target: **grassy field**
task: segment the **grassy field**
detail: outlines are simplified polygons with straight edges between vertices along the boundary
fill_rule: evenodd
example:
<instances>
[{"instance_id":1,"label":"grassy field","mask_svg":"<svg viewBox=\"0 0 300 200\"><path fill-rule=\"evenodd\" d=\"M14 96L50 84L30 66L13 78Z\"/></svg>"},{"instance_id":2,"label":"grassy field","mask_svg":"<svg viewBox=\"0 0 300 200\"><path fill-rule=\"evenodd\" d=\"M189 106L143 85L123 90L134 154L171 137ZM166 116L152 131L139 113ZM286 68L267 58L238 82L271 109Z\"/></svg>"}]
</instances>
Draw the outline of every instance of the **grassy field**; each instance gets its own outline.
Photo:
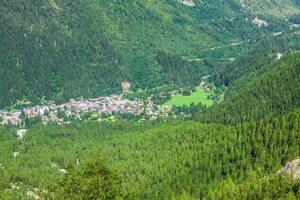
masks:
<instances>
[{"instance_id":1,"label":"grassy field","mask_svg":"<svg viewBox=\"0 0 300 200\"><path fill-rule=\"evenodd\" d=\"M197 91L192 93L190 96L184 96L180 94L178 94L174 96L167 102L166 101L166 105L173 105L180 106L187 105L187 106L193 103L197 104L200 103L207 106L211 106L212 105L214 101L209 99L208 100L208 96L212 94L211 92L207 92L203 89L199 87L197 87Z\"/></svg>"}]
</instances>

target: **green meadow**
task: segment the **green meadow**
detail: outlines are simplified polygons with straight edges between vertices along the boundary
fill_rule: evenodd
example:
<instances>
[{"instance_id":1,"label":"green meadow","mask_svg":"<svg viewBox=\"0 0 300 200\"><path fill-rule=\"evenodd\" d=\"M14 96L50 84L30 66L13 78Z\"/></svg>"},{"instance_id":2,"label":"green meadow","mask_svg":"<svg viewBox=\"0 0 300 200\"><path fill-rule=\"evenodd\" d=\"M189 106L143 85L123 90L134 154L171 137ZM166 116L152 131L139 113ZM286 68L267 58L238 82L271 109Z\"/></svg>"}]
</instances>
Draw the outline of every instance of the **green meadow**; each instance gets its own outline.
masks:
<instances>
[{"instance_id":1,"label":"green meadow","mask_svg":"<svg viewBox=\"0 0 300 200\"><path fill-rule=\"evenodd\" d=\"M203 105L210 106L215 102L212 100L207 98L212 94L212 92L208 92L203 89L204 88L197 87L197 88L196 92L194 92L189 96L183 96L182 94L178 94L174 96L167 102L166 101L166 105L173 105L180 106L187 105L187 106L191 104L191 103L195 103L196 104L200 103Z\"/></svg>"}]
</instances>

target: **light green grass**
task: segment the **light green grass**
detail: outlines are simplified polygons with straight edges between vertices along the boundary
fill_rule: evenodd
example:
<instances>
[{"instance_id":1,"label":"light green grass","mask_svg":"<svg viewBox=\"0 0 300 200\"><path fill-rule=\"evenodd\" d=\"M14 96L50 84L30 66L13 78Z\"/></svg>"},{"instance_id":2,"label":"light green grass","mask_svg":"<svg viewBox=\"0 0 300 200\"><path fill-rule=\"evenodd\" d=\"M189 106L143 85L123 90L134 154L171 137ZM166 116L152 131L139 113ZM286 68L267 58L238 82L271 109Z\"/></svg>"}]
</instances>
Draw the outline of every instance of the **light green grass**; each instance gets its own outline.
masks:
<instances>
[{"instance_id":1,"label":"light green grass","mask_svg":"<svg viewBox=\"0 0 300 200\"><path fill-rule=\"evenodd\" d=\"M192 102L193 103L197 104L200 103L203 105L210 106L215 102L212 100L208 99L208 96L212 94L211 92L207 92L203 89L199 87L197 87L197 91L192 93L190 96L184 96L180 94L178 94L172 97L166 104L167 105L174 106L172 105L181 106L185 105L189 106Z\"/></svg>"}]
</instances>

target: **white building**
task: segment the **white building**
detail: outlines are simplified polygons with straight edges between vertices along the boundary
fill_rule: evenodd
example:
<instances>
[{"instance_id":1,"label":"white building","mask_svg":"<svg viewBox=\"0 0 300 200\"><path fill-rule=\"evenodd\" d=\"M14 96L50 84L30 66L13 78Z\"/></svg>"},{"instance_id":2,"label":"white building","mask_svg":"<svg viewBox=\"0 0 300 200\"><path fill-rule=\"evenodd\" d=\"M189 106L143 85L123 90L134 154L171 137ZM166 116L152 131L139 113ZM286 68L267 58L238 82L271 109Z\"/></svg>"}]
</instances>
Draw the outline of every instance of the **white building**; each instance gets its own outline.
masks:
<instances>
[{"instance_id":1,"label":"white building","mask_svg":"<svg viewBox=\"0 0 300 200\"><path fill-rule=\"evenodd\" d=\"M21 130L17 130L16 135L19 139L23 139L23 138L25 135L27 131L27 129L19 129Z\"/></svg>"}]
</instances>

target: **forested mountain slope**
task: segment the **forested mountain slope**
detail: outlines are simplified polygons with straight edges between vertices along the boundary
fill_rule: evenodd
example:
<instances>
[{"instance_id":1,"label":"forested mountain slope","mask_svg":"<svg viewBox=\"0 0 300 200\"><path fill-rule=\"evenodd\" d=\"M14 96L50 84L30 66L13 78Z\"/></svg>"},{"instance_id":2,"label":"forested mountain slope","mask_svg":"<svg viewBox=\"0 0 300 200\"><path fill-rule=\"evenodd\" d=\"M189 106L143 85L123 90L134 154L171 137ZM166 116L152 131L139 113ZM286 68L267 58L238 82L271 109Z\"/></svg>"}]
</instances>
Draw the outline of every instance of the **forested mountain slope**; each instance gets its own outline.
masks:
<instances>
[{"instance_id":1,"label":"forested mountain slope","mask_svg":"<svg viewBox=\"0 0 300 200\"><path fill-rule=\"evenodd\" d=\"M282 56L288 52L300 50L300 44L296 41L300 39L299 35L288 34L283 37L267 37L261 40L257 43L253 49L248 52L243 54L233 61L225 64L221 64L216 66L211 76L210 75L210 80L216 85L221 86L223 85L230 88L233 86L235 87L241 79L246 79L249 81L254 78L255 78L256 74L262 73L261 71L269 70L267 66L275 62L278 56Z\"/></svg>"},{"instance_id":2,"label":"forested mountain slope","mask_svg":"<svg viewBox=\"0 0 300 200\"><path fill-rule=\"evenodd\" d=\"M20 99L29 100L36 103L45 98L60 102L81 96L85 98L122 92L121 83L129 80L133 90L171 86L184 87L198 84L206 74L214 84L203 82L203 90L221 90L227 88L224 99L209 108L200 105L188 107L193 118L200 108L197 121L176 118L151 120L138 116L108 116L111 122L92 117L93 113L85 113L88 117L60 124L26 124L14 127L0 125L0 199L69 199L258 199L300 199L300 181L275 173L286 163L300 156L300 53L294 53L300 50L299 29L298 25L300 6L297 0L194 0L190 2L174 0L157 1L151 0L93 0L1 0L0 8L0 109Z\"/></svg>"},{"instance_id":3,"label":"forested mountain slope","mask_svg":"<svg viewBox=\"0 0 300 200\"><path fill-rule=\"evenodd\" d=\"M206 122L217 122L235 124L251 120L257 120L269 114L273 114L278 115L283 114L291 110L300 105L300 53L294 53L286 56L272 65L267 64L268 70L261 74L259 74L253 79L244 83L238 90L231 92L224 102L215 105L201 116L202 120Z\"/></svg>"},{"instance_id":4,"label":"forested mountain slope","mask_svg":"<svg viewBox=\"0 0 300 200\"><path fill-rule=\"evenodd\" d=\"M295 5L299 7L300 5L298 0L291 0L285 1L287 0L263 1L258 2L256 1L242 0L238 0L241 4L244 9L248 11L263 15L266 14L273 16L277 16L284 17L289 14L295 14L299 13L299 12L298 8L295 8Z\"/></svg>"},{"instance_id":5,"label":"forested mountain slope","mask_svg":"<svg viewBox=\"0 0 300 200\"><path fill-rule=\"evenodd\" d=\"M211 71L200 59L206 58L214 60L236 57L250 48L256 39L279 31L289 31L289 25L284 19L290 15L297 14L299 9L291 1L267 1L253 1L257 8L247 9L252 6L236 1L206 1L194 0L195 6L191 7L185 6L176 0L158 1L129 1L117 0L111 1L55 0L45 0L41 1L29 0L14 1L8 0L3 0L0 5L0 40L0 107L5 106L21 98L37 101L44 96L48 99L62 101L81 96L86 97L115 93L121 90L120 83L125 80L131 81L134 88L140 88L155 87L164 84L181 84L187 80L195 80ZM251 23L256 16L268 21L268 27L259 27ZM199 62L188 62L183 58L200 58ZM171 71L178 71L171 80L167 79ZM170 63L180 62L180 66L170 67ZM266 14L262 14L261 9L269 10ZM184 76L178 76L183 69ZM230 44L241 44L232 46Z\"/></svg>"},{"instance_id":6,"label":"forested mountain slope","mask_svg":"<svg viewBox=\"0 0 300 200\"><path fill-rule=\"evenodd\" d=\"M251 197L255 196L259 199L268 198L272 199L278 196L284 196L289 192L294 196L299 197L298 188L292 184L283 184L289 180L267 179L263 177L273 174L289 161L299 156L300 136L300 111L297 109L281 117L265 117L264 119L234 126L228 126L216 124L205 125L195 122L179 122L160 125L134 124L126 122L114 124L110 123L84 123L65 126L52 125L35 127L29 130L25 138L21 141L14 137L14 129L1 127L0 142L1 153L0 158L1 163L0 196L2 200L11 195L22 199L27 196L22 191L33 188L46 189L53 184L57 184L59 177L64 177L60 170L72 171L76 169L80 170L92 151L99 150L109 164L109 168L116 172L121 181L121 185L114 185L110 188L120 187L122 195L125 199L166 199L175 198L200 199L205 197L212 199L224 199L225 196L230 195ZM80 191L84 192L87 187L78 187L72 183L72 174L65 176L67 182L62 182L62 186L54 194L48 193L57 197L69 196L68 191L77 190L76 194L81 195ZM5 190L11 187L11 183L21 186L21 190ZM80 185L91 184L88 180L82 179ZM20 152L16 158L12 157L13 152ZM98 170L94 165L89 171ZM81 164L75 165L78 158Z\"/></svg>"}]
</instances>

